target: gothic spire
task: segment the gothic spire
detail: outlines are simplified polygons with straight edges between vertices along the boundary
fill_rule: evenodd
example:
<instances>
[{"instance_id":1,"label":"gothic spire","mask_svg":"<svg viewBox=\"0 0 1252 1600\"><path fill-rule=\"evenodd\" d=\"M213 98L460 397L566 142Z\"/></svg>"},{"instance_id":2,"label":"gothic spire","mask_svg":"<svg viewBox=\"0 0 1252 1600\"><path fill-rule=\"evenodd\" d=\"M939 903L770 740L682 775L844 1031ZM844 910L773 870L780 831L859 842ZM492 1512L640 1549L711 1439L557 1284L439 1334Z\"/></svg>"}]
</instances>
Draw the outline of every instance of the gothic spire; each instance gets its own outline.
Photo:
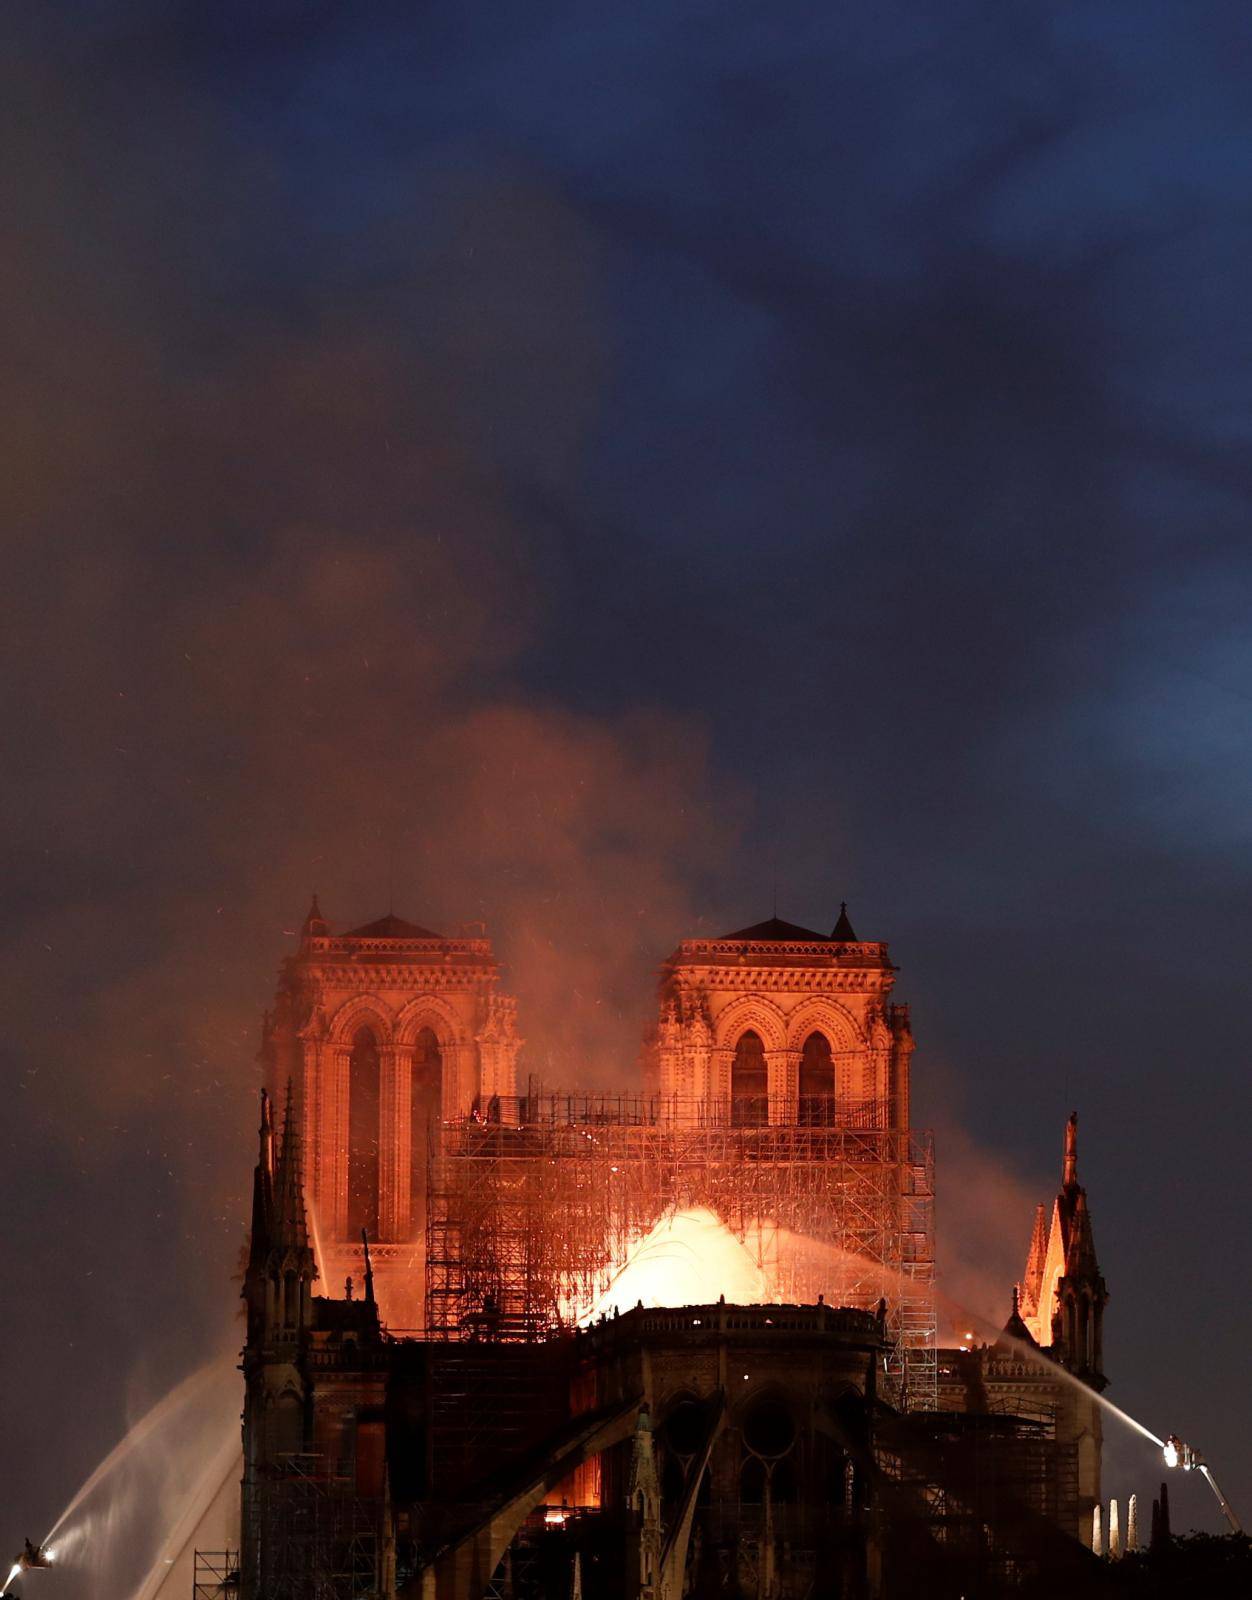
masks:
<instances>
[{"instance_id":1,"label":"gothic spire","mask_svg":"<svg viewBox=\"0 0 1252 1600\"><path fill-rule=\"evenodd\" d=\"M281 1147L274 1175L274 1243L284 1248L308 1249L309 1239L303 1191L298 1121L295 1115L292 1082L287 1079Z\"/></svg>"},{"instance_id":2,"label":"gothic spire","mask_svg":"<svg viewBox=\"0 0 1252 1600\"><path fill-rule=\"evenodd\" d=\"M267 1091L262 1087L261 1094L260 1155L266 1173L272 1180L274 1160L274 1151L272 1109L270 1097Z\"/></svg>"},{"instance_id":3,"label":"gothic spire","mask_svg":"<svg viewBox=\"0 0 1252 1600\"><path fill-rule=\"evenodd\" d=\"M1002 1332L1010 1340L1033 1346L1036 1342L1022 1318L1018 1286L1015 1285L1013 1291L1013 1302L1011 1312ZM997 1340L997 1347L1002 1348L1001 1342Z\"/></svg>"},{"instance_id":4,"label":"gothic spire","mask_svg":"<svg viewBox=\"0 0 1252 1600\"><path fill-rule=\"evenodd\" d=\"M273 1134L269 1096L262 1088L258 1162L254 1174L249 1260L249 1267L262 1267L269 1248L273 1214Z\"/></svg>"},{"instance_id":5,"label":"gothic spire","mask_svg":"<svg viewBox=\"0 0 1252 1600\"><path fill-rule=\"evenodd\" d=\"M329 935L330 929L320 910L317 894L313 892L311 905L302 926L301 933L302 939L325 937Z\"/></svg>"},{"instance_id":6,"label":"gothic spire","mask_svg":"<svg viewBox=\"0 0 1252 1600\"><path fill-rule=\"evenodd\" d=\"M1080 1278L1094 1281L1100 1275L1085 1190L1078 1188L1071 1215L1065 1262L1065 1274L1068 1279Z\"/></svg>"},{"instance_id":7,"label":"gothic spire","mask_svg":"<svg viewBox=\"0 0 1252 1600\"><path fill-rule=\"evenodd\" d=\"M1078 1115L1075 1110L1071 1114L1066 1127L1064 1164L1063 1171L1063 1186L1068 1189L1077 1185L1077 1137Z\"/></svg>"},{"instance_id":8,"label":"gothic spire","mask_svg":"<svg viewBox=\"0 0 1252 1600\"><path fill-rule=\"evenodd\" d=\"M369 1242L367 1230L362 1228L361 1233L364 1255L364 1270L365 1304L375 1306L374 1278L369 1248Z\"/></svg>"},{"instance_id":9,"label":"gothic spire","mask_svg":"<svg viewBox=\"0 0 1252 1600\"><path fill-rule=\"evenodd\" d=\"M1042 1293L1048 1243L1045 1205L1041 1202L1037 1206L1022 1286L1021 1309L1024 1315L1034 1316L1038 1314L1040 1297Z\"/></svg>"},{"instance_id":10,"label":"gothic spire","mask_svg":"<svg viewBox=\"0 0 1252 1600\"><path fill-rule=\"evenodd\" d=\"M1054 1344L1064 1365L1098 1390L1104 1388L1102 1333L1103 1310L1109 1296L1099 1268L1086 1193L1077 1176L1077 1113L1072 1113L1067 1124L1063 1181L1056 1203L1056 1217L1061 1229L1062 1272L1057 1281L1057 1301L1053 1314Z\"/></svg>"}]
</instances>

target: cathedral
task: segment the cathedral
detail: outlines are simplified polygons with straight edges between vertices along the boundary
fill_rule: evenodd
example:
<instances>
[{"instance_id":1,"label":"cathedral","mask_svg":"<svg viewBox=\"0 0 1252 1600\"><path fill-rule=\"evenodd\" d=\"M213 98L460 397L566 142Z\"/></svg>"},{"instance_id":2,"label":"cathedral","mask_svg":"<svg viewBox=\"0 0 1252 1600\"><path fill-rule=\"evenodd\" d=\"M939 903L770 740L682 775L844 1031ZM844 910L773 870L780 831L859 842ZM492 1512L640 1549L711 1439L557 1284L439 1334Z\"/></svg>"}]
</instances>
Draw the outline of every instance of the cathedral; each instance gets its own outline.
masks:
<instances>
[{"instance_id":1,"label":"cathedral","mask_svg":"<svg viewBox=\"0 0 1252 1600\"><path fill-rule=\"evenodd\" d=\"M246 1600L290 1600L307 1595L519 1600L548 1595L846 1597L1008 1592L1020 1576L1067 1571L1100 1498L1103 1283L1077 1164L1077 1117L1067 1126L1061 1183L1049 1218L1042 1205L1002 1334L940 1347L934 1292L934 1160L929 1137L910 1126L911 1026L885 942L857 938L845 905L829 934L772 919L717 938L683 939L664 963L637 1082L611 1094L545 1088L519 1076L518 1012L484 929L448 938L394 915L337 933L313 901L263 1027L264 1092L248 1266L240 1589ZM680 1251L684 1228L712 1228L756 1273L751 1292L643 1294L623 1306L613 1287L644 1270L658 1223Z\"/></svg>"}]
</instances>

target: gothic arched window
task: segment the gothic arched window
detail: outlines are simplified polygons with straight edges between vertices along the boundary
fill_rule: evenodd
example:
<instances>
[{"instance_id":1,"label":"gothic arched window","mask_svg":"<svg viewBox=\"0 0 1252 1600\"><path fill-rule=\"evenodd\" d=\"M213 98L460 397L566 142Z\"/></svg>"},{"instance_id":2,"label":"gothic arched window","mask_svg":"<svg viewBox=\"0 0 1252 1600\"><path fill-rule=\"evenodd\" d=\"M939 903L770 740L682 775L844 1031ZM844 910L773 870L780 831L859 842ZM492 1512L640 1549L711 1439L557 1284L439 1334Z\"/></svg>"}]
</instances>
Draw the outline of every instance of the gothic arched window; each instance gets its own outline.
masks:
<instances>
[{"instance_id":1,"label":"gothic arched window","mask_svg":"<svg viewBox=\"0 0 1252 1600\"><path fill-rule=\"evenodd\" d=\"M736 1046L731 1078L732 1122L739 1126L762 1125L768 1121L768 1074L763 1042L758 1034L750 1030L741 1036Z\"/></svg>"},{"instance_id":2,"label":"gothic arched window","mask_svg":"<svg viewBox=\"0 0 1252 1600\"><path fill-rule=\"evenodd\" d=\"M835 1071L829 1040L821 1032L813 1032L804 1042L799 1070L799 1120L802 1124L829 1125L834 1122Z\"/></svg>"},{"instance_id":3,"label":"gothic arched window","mask_svg":"<svg viewBox=\"0 0 1252 1600\"><path fill-rule=\"evenodd\" d=\"M426 1227L427 1189L427 1163L432 1137L438 1131L442 1108L442 1059L438 1041L432 1029L424 1028L418 1033L414 1047L411 1074L411 1170L410 1215L411 1234L415 1238L424 1236Z\"/></svg>"},{"instance_id":4,"label":"gothic arched window","mask_svg":"<svg viewBox=\"0 0 1252 1600\"><path fill-rule=\"evenodd\" d=\"M368 1027L362 1027L354 1036L349 1069L349 1127L347 1220L350 1239L357 1239L363 1227L371 1236L377 1236L379 1217L380 1056L375 1036Z\"/></svg>"}]
</instances>

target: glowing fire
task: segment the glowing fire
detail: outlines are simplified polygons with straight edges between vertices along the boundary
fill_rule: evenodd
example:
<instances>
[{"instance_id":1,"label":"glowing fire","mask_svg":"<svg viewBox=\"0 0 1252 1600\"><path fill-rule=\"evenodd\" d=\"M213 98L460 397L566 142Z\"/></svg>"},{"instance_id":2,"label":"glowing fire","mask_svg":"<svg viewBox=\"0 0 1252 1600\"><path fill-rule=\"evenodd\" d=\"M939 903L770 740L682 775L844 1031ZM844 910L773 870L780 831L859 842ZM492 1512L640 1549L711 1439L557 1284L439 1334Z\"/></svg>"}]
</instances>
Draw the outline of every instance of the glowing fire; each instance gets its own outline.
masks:
<instances>
[{"instance_id":1,"label":"glowing fire","mask_svg":"<svg viewBox=\"0 0 1252 1600\"><path fill-rule=\"evenodd\" d=\"M674 1308L715 1303L723 1296L731 1304L814 1303L821 1294L830 1303L872 1309L881 1297L895 1293L894 1275L885 1267L831 1243L793 1233L766 1220L756 1222L740 1237L708 1208L693 1208L663 1215L634 1245L593 1306L567 1306L569 1318L584 1326L602 1314L626 1313L637 1305Z\"/></svg>"},{"instance_id":2,"label":"glowing fire","mask_svg":"<svg viewBox=\"0 0 1252 1600\"><path fill-rule=\"evenodd\" d=\"M715 1303L723 1294L730 1304L766 1304L774 1298L774 1275L763 1262L766 1255L757 1236L741 1242L713 1212L702 1208L676 1212L660 1218L649 1232L638 1241L599 1299L579 1319L584 1325L604 1314L626 1313L641 1302L646 1307L677 1307Z\"/></svg>"}]
</instances>

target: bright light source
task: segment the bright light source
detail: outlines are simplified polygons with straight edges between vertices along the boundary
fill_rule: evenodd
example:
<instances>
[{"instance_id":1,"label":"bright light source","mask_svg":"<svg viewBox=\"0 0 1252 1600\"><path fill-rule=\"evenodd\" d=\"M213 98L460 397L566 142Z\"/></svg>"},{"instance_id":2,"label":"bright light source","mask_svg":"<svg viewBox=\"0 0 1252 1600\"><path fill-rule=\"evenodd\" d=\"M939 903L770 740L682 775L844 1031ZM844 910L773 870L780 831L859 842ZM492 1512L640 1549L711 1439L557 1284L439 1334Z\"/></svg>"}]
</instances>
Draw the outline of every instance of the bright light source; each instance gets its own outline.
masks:
<instances>
[{"instance_id":1,"label":"bright light source","mask_svg":"<svg viewBox=\"0 0 1252 1600\"><path fill-rule=\"evenodd\" d=\"M1164 1460L1167 1468L1173 1469L1179 1466L1181 1457L1180 1452L1180 1442L1176 1435L1170 1434L1165 1441L1163 1448Z\"/></svg>"},{"instance_id":2,"label":"bright light source","mask_svg":"<svg viewBox=\"0 0 1252 1600\"><path fill-rule=\"evenodd\" d=\"M574 1313L585 1327L602 1312L626 1314L641 1300L645 1307L695 1308L716 1303L721 1295L732 1305L772 1304L777 1298L767 1273L754 1254L712 1211L699 1208L663 1216L632 1247L607 1287L587 1311Z\"/></svg>"}]
</instances>

